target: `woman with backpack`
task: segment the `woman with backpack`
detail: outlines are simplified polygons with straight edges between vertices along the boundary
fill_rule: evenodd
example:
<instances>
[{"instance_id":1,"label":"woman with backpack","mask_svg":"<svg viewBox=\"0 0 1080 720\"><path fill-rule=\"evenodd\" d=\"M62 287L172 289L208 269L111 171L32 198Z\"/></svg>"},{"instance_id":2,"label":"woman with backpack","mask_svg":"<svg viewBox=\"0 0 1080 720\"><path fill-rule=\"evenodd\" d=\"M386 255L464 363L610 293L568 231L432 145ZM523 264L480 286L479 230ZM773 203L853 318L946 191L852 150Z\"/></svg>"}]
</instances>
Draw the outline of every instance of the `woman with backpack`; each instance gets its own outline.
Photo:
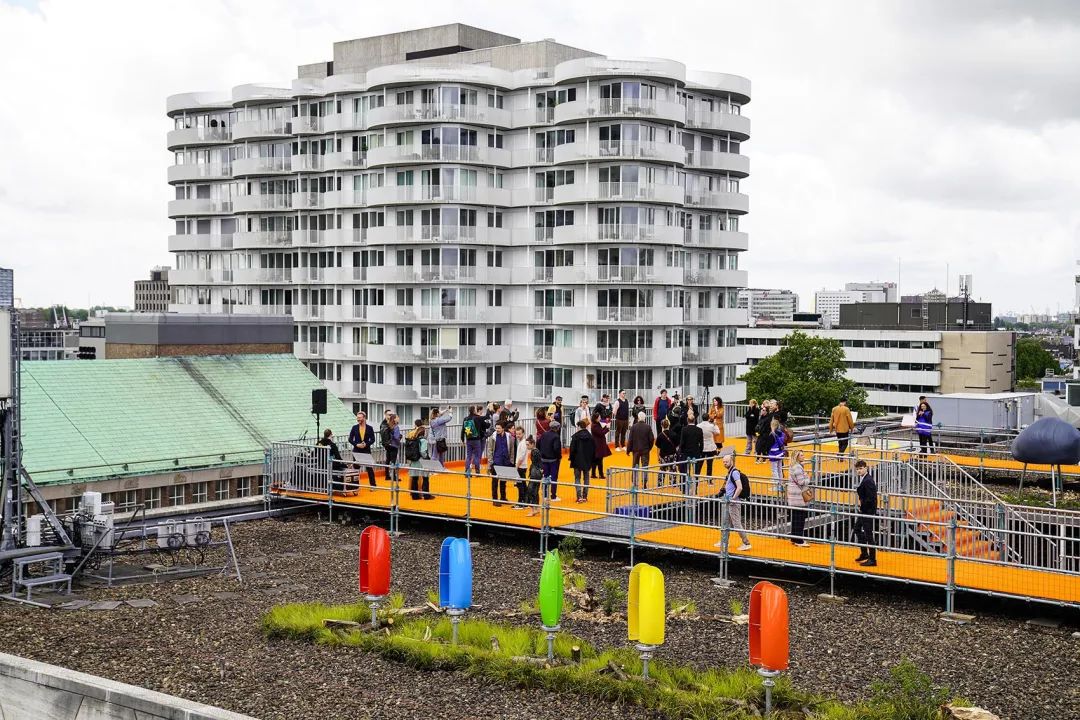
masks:
<instances>
[{"instance_id":1,"label":"woman with backpack","mask_svg":"<svg viewBox=\"0 0 1080 720\"><path fill-rule=\"evenodd\" d=\"M656 444L661 471L658 475L658 486L665 485L665 467L677 466L678 458L678 442L667 417L661 421L661 431L656 440ZM647 488L647 479L643 486Z\"/></svg>"},{"instance_id":2,"label":"woman with backpack","mask_svg":"<svg viewBox=\"0 0 1080 720\"><path fill-rule=\"evenodd\" d=\"M435 498L429 491L429 478L420 466L420 460L429 454L429 444L426 436L427 432L423 420L418 418L414 423L414 428L407 433L402 444L403 458L409 465L409 479L410 497L415 500L428 499Z\"/></svg>"},{"instance_id":3,"label":"woman with backpack","mask_svg":"<svg viewBox=\"0 0 1080 720\"><path fill-rule=\"evenodd\" d=\"M454 419L450 407L442 411L436 408L431 411L428 432L428 445L431 459L439 460L440 464L445 464L445 459L448 448L447 439L448 434L447 426Z\"/></svg>"},{"instance_id":4,"label":"woman with backpack","mask_svg":"<svg viewBox=\"0 0 1080 720\"><path fill-rule=\"evenodd\" d=\"M797 547L805 547L809 545L804 538L808 504L812 497L809 478L803 466L803 451L796 449L791 454L786 496L788 505L791 509L791 542Z\"/></svg>"},{"instance_id":5,"label":"woman with backpack","mask_svg":"<svg viewBox=\"0 0 1080 720\"><path fill-rule=\"evenodd\" d=\"M777 483L778 490L783 492L783 463L785 455L786 438L785 431L777 417L773 417L770 423L768 458L771 466L771 476Z\"/></svg>"}]
</instances>

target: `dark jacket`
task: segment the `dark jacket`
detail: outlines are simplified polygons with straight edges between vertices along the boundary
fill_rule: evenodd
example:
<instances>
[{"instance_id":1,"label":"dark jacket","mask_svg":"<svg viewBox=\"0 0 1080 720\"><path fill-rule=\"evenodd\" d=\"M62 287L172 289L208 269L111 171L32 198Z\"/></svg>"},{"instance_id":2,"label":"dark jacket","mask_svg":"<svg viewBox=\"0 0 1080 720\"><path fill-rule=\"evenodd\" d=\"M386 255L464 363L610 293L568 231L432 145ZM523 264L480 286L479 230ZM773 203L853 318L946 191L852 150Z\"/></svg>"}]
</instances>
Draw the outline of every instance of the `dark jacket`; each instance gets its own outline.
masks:
<instances>
[{"instance_id":1,"label":"dark jacket","mask_svg":"<svg viewBox=\"0 0 1080 720\"><path fill-rule=\"evenodd\" d=\"M872 474L869 470L861 481L857 488L857 493L859 500L859 513L867 515L876 515L877 511L877 486Z\"/></svg>"},{"instance_id":2,"label":"dark jacket","mask_svg":"<svg viewBox=\"0 0 1080 720\"><path fill-rule=\"evenodd\" d=\"M678 433L686 423L686 409L682 402L674 403L668 413L667 418L673 432Z\"/></svg>"},{"instance_id":3,"label":"dark jacket","mask_svg":"<svg viewBox=\"0 0 1080 720\"><path fill-rule=\"evenodd\" d=\"M571 438L568 456L569 462L572 468L579 470L588 470L592 467L595 457L595 446L592 434L588 429L579 429Z\"/></svg>"},{"instance_id":4,"label":"dark jacket","mask_svg":"<svg viewBox=\"0 0 1080 720\"><path fill-rule=\"evenodd\" d=\"M675 455L677 451L677 444L674 432L669 429L660 433L656 439L656 446L660 457L670 457Z\"/></svg>"},{"instance_id":5,"label":"dark jacket","mask_svg":"<svg viewBox=\"0 0 1080 720\"><path fill-rule=\"evenodd\" d=\"M612 408L610 405L606 405L601 402L594 407L592 411L592 415L599 415L600 419L609 420L612 418Z\"/></svg>"},{"instance_id":6,"label":"dark jacket","mask_svg":"<svg viewBox=\"0 0 1080 720\"><path fill-rule=\"evenodd\" d=\"M682 428L680 433L679 440L680 449L684 456L699 458L704 455L704 446L703 431L697 425L687 425Z\"/></svg>"},{"instance_id":7,"label":"dark jacket","mask_svg":"<svg viewBox=\"0 0 1080 720\"><path fill-rule=\"evenodd\" d=\"M319 446L325 446L329 448L329 455L332 461L339 463L342 461L340 453L335 442L332 439L322 438L316 443Z\"/></svg>"},{"instance_id":8,"label":"dark jacket","mask_svg":"<svg viewBox=\"0 0 1080 720\"><path fill-rule=\"evenodd\" d=\"M590 430L595 447L595 453L594 458L601 459L612 454L612 452L608 445L606 437L609 429L599 423L592 423Z\"/></svg>"},{"instance_id":9,"label":"dark jacket","mask_svg":"<svg viewBox=\"0 0 1080 720\"><path fill-rule=\"evenodd\" d=\"M775 414L770 412L768 413L763 413L760 418L756 429L757 437L755 448L758 455L766 455L772 443L773 439L771 433L771 422Z\"/></svg>"},{"instance_id":10,"label":"dark jacket","mask_svg":"<svg viewBox=\"0 0 1080 720\"><path fill-rule=\"evenodd\" d=\"M761 412L760 407L748 408L745 418L746 426L746 433L748 437L754 434L756 431Z\"/></svg>"},{"instance_id":11,"label":"dark jacket","mask_svg":"<svg viewBox=\"0 0 1080 720\"><path fill-rule=\"evenodd\" d=\"M625 421L630 419L630 401L617 398L614 403L614 419Z\"/></svg>"},{"instance_id":12,"label":"dark jacket","mask_svg":"<svg viewBox=\"0 0 1080 720\"><path fill-rule=\"evenodd\" d=\"M636 420L639 414L639 413L648 411L645 405L633 404L631 410L632 420Z\"/></svg>"},{"instance_id":13,"label":"dark jacket","mask_svg":"<svg viewBox=\"0 0 1080 720\"><path fill-rule=\"evenodd\" d=\"M547 462L553 462L561 459L562 446L559 432L549 431L543 433L537 441L537 448L540 452L542 461Z\"/></svg>"},{"instance_id":14,"label":"dark jacket","mask_svg":"<svg viewBox=\"0 0 1080 720\"><path fill-rule=\"evenodd\" d=\"M349 433L348 438L348 442L354 452L367 453L371 453L376 440L374 428L369 424L365 424L365 432L361 438L358 424L354 424ZM362 442L366 447L362 448L358 447Z\"/></svg>"},{"instance_id":15,"label":"dark jacket","mask_svg":"<svg viewBox=\"0 0 1080 720\"><path fill-rule=\"evenodd\" d=\"M508 429L517 423L520 415L518 410L508 410L504 408L499 411L497 423Z\"/></svg>"},{"instance_id":16,"label":"dark jacket","mask_svg":"<svg viewBox=\"0 0 1080 720\"><path fill-rule=\"evenodd\" d=\"M639 453L644 454L650 452L655 442L655 437L653 429L650 423L646 422L636 422L629 428L627 439L627 446L631 453Z\"/></svg>"}]
</instances>

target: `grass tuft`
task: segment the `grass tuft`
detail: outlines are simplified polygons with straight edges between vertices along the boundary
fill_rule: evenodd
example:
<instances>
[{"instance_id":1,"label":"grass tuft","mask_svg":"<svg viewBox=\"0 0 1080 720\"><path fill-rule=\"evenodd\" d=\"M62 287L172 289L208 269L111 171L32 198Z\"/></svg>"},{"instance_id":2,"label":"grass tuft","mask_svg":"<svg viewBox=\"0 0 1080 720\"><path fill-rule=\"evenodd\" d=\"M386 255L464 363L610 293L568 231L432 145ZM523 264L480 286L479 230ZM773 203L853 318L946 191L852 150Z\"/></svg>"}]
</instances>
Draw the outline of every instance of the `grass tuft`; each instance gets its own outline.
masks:
<instances>
[{"instance_id":1,"label":"grass tuft","mask_svg":"<svg viewBox=\"0 0 1080 720\"><path fill-rule=\"evenodd\" d=\"M731 612L732 616L738 616L743 614L744 606L740 600L736 599L732 599L729 603L729 608Z\"/></svg>"}]
</instances>

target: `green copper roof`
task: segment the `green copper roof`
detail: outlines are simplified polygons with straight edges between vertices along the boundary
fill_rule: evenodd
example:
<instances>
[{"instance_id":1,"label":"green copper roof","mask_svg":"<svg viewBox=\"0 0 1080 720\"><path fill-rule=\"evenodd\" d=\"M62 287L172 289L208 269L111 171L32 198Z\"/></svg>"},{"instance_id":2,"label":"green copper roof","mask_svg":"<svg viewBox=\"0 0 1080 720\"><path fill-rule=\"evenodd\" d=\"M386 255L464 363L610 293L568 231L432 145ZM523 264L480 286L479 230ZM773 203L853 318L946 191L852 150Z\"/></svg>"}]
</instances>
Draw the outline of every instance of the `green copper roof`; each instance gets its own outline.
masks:
<instances>
[{"instance_id":1,"label":"green copper roof","mask_svg":"<svg viewBox=\"0 0 1080 720\"><path fill-rule=\"evenodd\" d=\"M295 439L305 434L315 441L315 421L310 412L310 392L321 384L294 356L279 354L80 361L34 361L22 363L22 418L24 463L32 478L40 484L76 482L106 477L167 472L180 469L262 461L264 448L274 441ZM328 399L328 415L321 418L321 427L332 427L337 435L346 433L353 423L351 412L331 394Z\"/></svg>"}]
</instances>

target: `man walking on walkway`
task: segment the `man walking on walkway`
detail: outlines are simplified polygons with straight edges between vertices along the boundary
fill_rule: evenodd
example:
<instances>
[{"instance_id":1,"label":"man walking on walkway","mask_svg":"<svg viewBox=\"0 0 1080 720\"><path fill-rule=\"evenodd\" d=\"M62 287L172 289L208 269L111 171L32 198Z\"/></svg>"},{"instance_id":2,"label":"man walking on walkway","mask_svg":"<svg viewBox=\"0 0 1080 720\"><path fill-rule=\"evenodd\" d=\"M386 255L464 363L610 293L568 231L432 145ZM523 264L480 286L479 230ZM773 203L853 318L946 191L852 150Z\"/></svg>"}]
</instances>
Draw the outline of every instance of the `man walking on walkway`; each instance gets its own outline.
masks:
<instances>
[{"instance_id":1,"label":"man walking on walkway","mask_svg":"<svg viewBox=\"0 0 1080 720\"><path fill-rule=\"evenodd\" d=\"M845 454L847 451L850 431L854 428L854 420L850 410L847 405L848 399L845 397L840 400L839 404L832 409L829 424L829 432L835 434L838 442L838 454Z\"/></svg>"},{"instance_id":2,"label":"man walking on walkway","mask_svg":"<svg viewBox=\"0 0 1080 720\"><path fill-rule=\"evenodd\" d=\"M862 549L855 561L865 567L871 567L876 566L876 548L874 542L874 537L877 509L877 486L865 460L858 460L855 466L856 474L860 480L857 490L859 502L859 515L856 519L854 528L857 539Z\"/></svg>"},{"instance_id":3,"label":"man walking on walkway","mask_svg":"<svg viewBox=\"0 0 1080 720\"><path fill-rule=\"evenodd\" d=\"M641 411L637 416L637 420L628 432L627 449L632 455L632 468L646 467L649 463L649 457L655 441L655 436L652 428L646 420L645 412ZM641 475L639 479L641 486L647 488L647 475L642 471L637 471Z\"/></svg>"},{"instance_id":4,"label":"man walking on walkway","mask_svg":"<svg viewBox=\"0 0 1080 720\"><path fill-rule=\"evenodd\" d=\"M549 427L549 431L544 433L537 442L537 448L540 453L540 458L542 463L544 480L548 489L547 491L551 502L557 502L559 471L562 451L561 434L561 423L552 420Z\"/></svg>"},{"instance_id":5,"label":"man walking on walkway","mask_svg":"<svg viewBox=\"0 0 1080 720\"><path fill-rule=\"evenodd\" d=\"M724 490L727 501L727 512L729 528L739 534L742 544L738 547L739 551L748 551L752 548L742 522L741 501L750 497L749 481L735 466L735 452L733 448L727 447L721 453L722 462L727 471ZM714 547L725 548L728 538L722 536L720 542L716 543Z\"/></svg>"},{"instance_id":6,"label":"man walking on walkway","mask_svg":"<svg viewBox=\"0 0 1080 720\"><path fill-rule=\"evenodd\" d=\"M465 463L465 472L469 472L471 466L473 473L480 473L480 464L483 448L482 420L478 413L477 407L471 405L469 412L462 425L461 438L465 445L466 452Z\"/></svg>"},{"instance_id":7,"label":"man walking on walkway","mask_svg":"<svg viewBox=\"0 0 1080 720\"><path fill-rule=\"evenodd\" d=\"M514 459L516 455L516 437L507 431L506 427L501 424L496 424L494 433L487 439L487 455L489 459L489 472L491 476L491 488L493 505L500 506L507 501L506 492L507 479L497 476L495 467L513 468L515 464Z\"/></svg>"}]
</instances>

